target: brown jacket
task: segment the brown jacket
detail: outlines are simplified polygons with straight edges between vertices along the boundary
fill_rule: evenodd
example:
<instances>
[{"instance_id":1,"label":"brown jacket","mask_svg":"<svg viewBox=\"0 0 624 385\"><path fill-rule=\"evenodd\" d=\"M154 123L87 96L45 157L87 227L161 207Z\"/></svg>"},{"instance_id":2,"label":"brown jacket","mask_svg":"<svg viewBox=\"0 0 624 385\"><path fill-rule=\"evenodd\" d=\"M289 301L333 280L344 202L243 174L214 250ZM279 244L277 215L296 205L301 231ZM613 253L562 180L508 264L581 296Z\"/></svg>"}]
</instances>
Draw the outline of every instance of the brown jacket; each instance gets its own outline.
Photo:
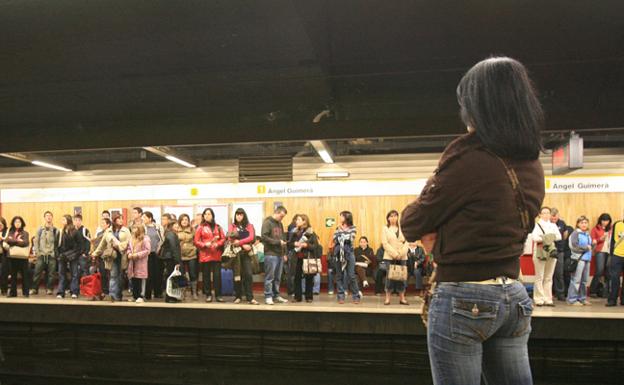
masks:
<instances>
[{"instance_id":1,"label":"brown jacket","mask_svg":"<svg viewBox=\"0 0 624 385\"><path fill-rule=\"evenodd\" d=\"M502 276L517 278L520 270L519 260L527 234L523 227L514 192L504 167L496 157L486 150L475 134L467 134L452 142L445 151L434 174L428 181L418 199L407 206L402 213L401 226L407 241L414 241L429 233L437 232L437 239L433 252L437 265L437 281L444 282L479 281ZM516 172L530 220L536 217L544 197L544 175L542 166L538 159L531 161L506 160L507 164Z\"/></svg>"}]
</instances>

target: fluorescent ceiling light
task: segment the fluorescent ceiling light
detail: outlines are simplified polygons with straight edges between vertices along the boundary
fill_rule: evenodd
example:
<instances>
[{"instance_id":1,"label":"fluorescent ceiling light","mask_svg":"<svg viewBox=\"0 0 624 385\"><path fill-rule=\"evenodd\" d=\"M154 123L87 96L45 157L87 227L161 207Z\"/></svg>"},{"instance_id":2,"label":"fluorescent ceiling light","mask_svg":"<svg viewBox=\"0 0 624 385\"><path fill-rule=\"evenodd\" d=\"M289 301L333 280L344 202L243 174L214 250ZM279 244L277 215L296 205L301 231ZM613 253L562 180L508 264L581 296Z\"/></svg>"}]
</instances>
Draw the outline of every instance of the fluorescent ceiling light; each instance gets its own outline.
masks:
<instances>
[{"instance_id":1,"label":"fluorescent ceiling light","mask_svg":"<svg viewBox=\"0 0 624 385\"><path fill-rule=\"evenodd\" d=\"M347 171L333 171L329 172L318 172L317 174L317 178L345 178L349 177L350 173Z\"/></svg>"},{"instance_id":2,"label":"fluorescent ceiling light","mask_svg":"<svg viewBox=\"0 0 624 385\"><path fill-rule=\"evenodd\" d=\"M310 141L310 143L324 162L329 164L333 164L334 162L329 147L324 141L314 140L315 141Z\"/></svg>"},{"instance_id":3,"label":"fluorescent ceiling light","mask_svg":"<svg viewBox=\"0 0 624 385\"><path fill-rule=\"evenodd\" d=\"M63 171L70 172L74 170L68 168L41 161L35 160L31 162L32 164L38 166L52 169L60 171Z\"/></svg>"},{"instance_id":4,"label":"fluorescent ceiling light","mask_svg":"<svg viewBox=\"0 0 624 385\"><path fill-rule=\"evenodd\" d=\"M194 168L197 166L189 162L183 160L171 155L168 155L164 157L168 160L176 163L189 168Z\"/></svg>"}]
</instances>

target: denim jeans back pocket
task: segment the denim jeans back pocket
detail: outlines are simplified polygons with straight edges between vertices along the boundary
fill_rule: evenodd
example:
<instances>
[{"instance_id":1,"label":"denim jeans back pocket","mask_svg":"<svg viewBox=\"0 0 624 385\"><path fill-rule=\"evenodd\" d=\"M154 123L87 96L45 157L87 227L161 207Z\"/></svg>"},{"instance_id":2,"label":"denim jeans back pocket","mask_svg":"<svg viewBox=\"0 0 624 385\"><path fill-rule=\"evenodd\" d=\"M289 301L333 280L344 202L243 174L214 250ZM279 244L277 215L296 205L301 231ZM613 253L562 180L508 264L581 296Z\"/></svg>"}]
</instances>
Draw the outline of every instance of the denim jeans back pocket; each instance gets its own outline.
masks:
<instances>
[{"instance_id":1,"label":"denim jeans back pocket","mask_svg":"<svg viewBox=\"0 0 624 385\"><path fill-rule=\"evenodd\" d=\"M517 312L518 316L517 326L513 334L514 337L522 336L531 332L531 319L533 311L533 301L528 297L518 302L518 308Z\"/></svg>"},{"instance_id":2,"label":"denim jeans back pocket","mask_svg":"<svg viewBox=\"0 0 624 385\"><path fill-rule=\"evenodd\" d=\"M452 298L451 331L451 335L457 342L470 343L481 343L491 336L495 325L499 307L499 303L497 302L478 299L456 298Z\"/></svg>"}]
</instances>

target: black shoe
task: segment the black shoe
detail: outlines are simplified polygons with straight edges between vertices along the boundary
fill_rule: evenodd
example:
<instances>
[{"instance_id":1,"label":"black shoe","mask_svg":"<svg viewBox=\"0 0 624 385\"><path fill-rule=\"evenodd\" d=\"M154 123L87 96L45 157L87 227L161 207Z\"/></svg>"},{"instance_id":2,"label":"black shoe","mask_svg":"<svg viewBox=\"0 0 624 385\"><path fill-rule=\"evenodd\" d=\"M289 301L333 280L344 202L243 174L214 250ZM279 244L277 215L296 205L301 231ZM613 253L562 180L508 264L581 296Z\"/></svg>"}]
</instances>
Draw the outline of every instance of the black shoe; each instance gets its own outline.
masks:
<instances>
[{"instance_id":1,"label":"black shoe","mask_svg":"<svg viewBox=\"0 0 624 385\"><path fill-rule=\"evenodd\" d=\"M175 303L180 302L176 299L171 297L167 297L165 300L166 303Z\"/></svg>"},{"instance_id":2,"label":"black shoe","mask_svg":"<svg viewBox=\"0 0 624 385\"><path fill-rule=\"evenodd\" d=\"M609 302L604 305L607 307L614 307L617 305L614 303L609 303Z\"/></svg>"},{"instance_id":3,"label":"black shoe","mask_svg":"<svg viewBox=\"0 0 624 385\"><path fill-rule=\"evenodd\" d=\"M567 300L565 296L561 295L562 296L557 296L557 300L563 302L565 302Z\"/></svg>"}]
</instances>

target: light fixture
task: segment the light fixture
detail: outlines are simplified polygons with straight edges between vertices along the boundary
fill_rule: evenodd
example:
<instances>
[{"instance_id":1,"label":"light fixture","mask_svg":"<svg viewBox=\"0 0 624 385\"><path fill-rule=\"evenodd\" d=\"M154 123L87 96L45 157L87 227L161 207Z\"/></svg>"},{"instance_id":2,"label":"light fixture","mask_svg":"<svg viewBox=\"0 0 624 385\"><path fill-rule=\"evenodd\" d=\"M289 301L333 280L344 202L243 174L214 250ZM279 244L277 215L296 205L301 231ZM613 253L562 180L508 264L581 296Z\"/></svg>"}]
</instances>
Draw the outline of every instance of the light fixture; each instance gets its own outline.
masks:
<instances>
[{"instance_id":1,"label":"light fixture","mask_svg":"<svg viewBox=\"0 0 624 385\"><path fill-rule=\"evenodd\" d=\"M70 172L74 170L61 166L42 161L38 160L34 160L30 162L33 163L31 164L38 166L52 169L60 171Z\"/></svg>"},{"instance_id":2,"label":"light fixture","mask_svg":"<svg viewBox=\"0 0 624 385\"><path fill-rule=\"evenodd\" d=\"M317 178L346 178L350 176L350 173L347 171L332 171L328 172L318 172L317 174Z\"/></svg>"},{"instance_id":3,"label":"light fixture","mask_svg":"<svg viewBox=\"0 0 624 385\"><path fill-rule=\"evenodd\" d=\"M178 164L188 168L196 168L197 166L189 160L175 153L175 151L167 147L143 147L144 149L157 155L161 156L170 161Z\"/></svg>"},{"instance_id":4,"label":"light fixture","mask_svg":"<svg viewBox=\"0 0 624 385\"><path fill-rule=\"evenodd\" d=\"M331 164L335 163L334 162L331 152L328 145L323 141L317 140L312 140L314 141L310 141L310 143L317 153L325 163Z\"/></svg>"},{"instance_id":5,"label":"light fixture","mask_svg":"<svg viewBox=\"0 0 624 385\"><path fill-rule=\"evenodd\" d=\"M194 168L197 166L195 165L184 160L183 160L171 155L168 155L164 157L166 158L166 159L179 164L188 168Z\"/></svg>"}]
</instances>

